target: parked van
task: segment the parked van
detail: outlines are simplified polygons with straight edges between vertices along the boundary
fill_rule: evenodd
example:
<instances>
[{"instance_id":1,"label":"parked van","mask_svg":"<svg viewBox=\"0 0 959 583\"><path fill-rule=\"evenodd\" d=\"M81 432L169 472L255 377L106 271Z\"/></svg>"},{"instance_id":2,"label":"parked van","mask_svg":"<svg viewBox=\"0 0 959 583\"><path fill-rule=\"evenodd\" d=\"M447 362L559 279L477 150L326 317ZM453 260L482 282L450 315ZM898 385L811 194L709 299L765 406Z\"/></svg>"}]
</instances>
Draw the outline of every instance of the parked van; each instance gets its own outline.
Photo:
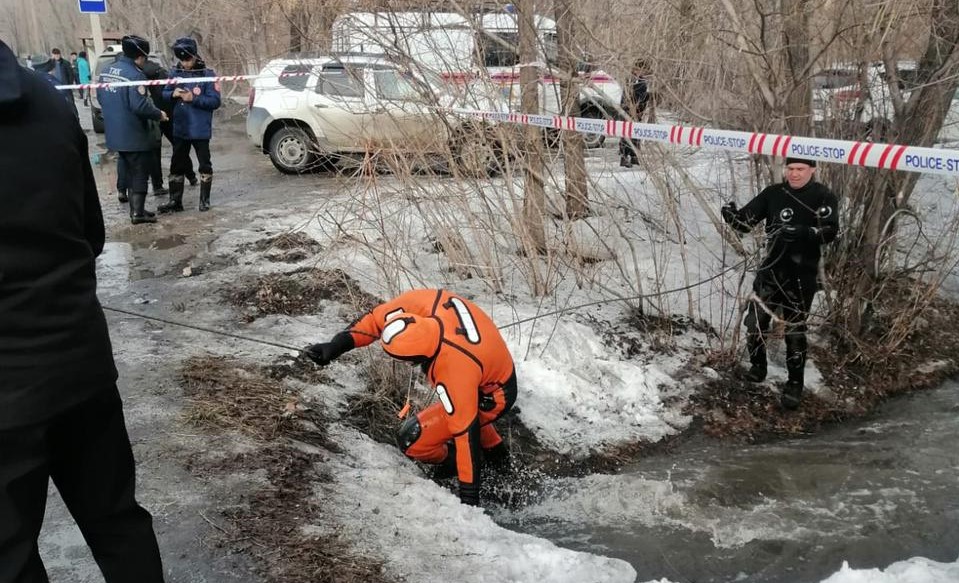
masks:
<instances>
[{"instance_id":1,"label":"parked van","mask_svg":"<svg viewBox=\"0 0 959 583\"><path fill-rule=\"evenodd\" d=\"M520 102L519 33L517 15L510 13L493 13L470 15L442 12L356 12L339 16L332 26L333 50L340 53L383 53L395 60L408 59L414 63L487 98L491 87L501 93L511 110L518 111ZM556 23L549 18L537 16L535 21L538 52L536 60L541 66L540 113L556 116L561 113L559 79L553 74L558 54ZM604 72L583 67L580 74L586 82L580 93L581 117L604 118L614 117L622 96L622 86ZM604 135L584 134L590 147L602 146Z\"/></svg>"}]
</instances>

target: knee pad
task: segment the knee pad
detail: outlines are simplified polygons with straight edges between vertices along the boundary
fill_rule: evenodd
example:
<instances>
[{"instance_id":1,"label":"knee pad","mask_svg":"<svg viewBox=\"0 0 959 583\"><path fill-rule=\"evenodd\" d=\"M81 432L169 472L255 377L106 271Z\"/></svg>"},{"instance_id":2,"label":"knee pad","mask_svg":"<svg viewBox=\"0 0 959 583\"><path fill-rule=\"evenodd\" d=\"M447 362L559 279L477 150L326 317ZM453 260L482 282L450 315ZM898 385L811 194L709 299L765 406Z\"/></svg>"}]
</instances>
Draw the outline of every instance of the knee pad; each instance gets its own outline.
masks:
<instances>
[{"instance_id":1,"label":"knee pad","mask_svg":"<svg viewBox=\"0 0 959 583\"><path fill-rule=\"evenodd\" d=\"M414 415L403 421L396 433L396 438L397 446L405 453L420 437L422 433L422 428L418 418Z\"/></svg>"}]
</instances>

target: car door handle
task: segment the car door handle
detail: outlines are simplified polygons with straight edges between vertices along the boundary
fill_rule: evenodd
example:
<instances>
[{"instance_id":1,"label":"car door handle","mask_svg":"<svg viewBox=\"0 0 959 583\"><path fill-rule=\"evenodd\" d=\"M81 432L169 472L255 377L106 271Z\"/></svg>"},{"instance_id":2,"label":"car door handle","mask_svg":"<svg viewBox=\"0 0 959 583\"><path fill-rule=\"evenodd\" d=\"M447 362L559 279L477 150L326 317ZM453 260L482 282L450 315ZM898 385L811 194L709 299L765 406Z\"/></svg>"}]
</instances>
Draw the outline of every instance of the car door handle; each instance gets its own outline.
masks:
<instances>
[{"instance_id":1,"label":"car door handle","mask_svg":"<svg viewBox=\"0 0 959 583\"><path fill-rule=\"evenodd\" d=\"M313 106L316 108L327 108L330 106L323 104L314 104Z\"/></svg>"}]
</instances>

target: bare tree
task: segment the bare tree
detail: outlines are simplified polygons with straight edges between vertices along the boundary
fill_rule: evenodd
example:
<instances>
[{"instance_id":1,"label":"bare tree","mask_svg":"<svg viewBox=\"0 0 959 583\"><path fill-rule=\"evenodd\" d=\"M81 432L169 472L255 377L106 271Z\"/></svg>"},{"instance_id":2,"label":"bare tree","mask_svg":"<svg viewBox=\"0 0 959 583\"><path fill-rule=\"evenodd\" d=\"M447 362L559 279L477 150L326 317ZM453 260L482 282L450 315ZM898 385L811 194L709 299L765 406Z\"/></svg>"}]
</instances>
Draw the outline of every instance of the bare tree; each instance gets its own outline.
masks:
<instances>
[{"instance_id":1,"label":"bare tree","mask_svg":"<svg viewBox=\"0 0 959 583\"><path fill-rule=\"evenodd\" d=\"M527 126L524 133L525 137L526 160L525 175L525 194L523 210L523 235L525 251L531 256L546 251L546 243L544 223L545 202L543 137L541 130L533 126ZM532 114L539 114L539 68L534 64L537 59L537 34L535 24L535 2L531 0L523 0L516 3L519 20L519 48L521 95L521 105L523 113Z\"/></svg>"},{"instance_id":2,"label":"bare tree","mask_svg":"<svg viewBox=\"0 0 959 583\"><path fill-rule=\"evenodd\" d=\"M554 0L560 75L560 90L563 116L580 116L579 87L577 69L579 54L577 48L575 28L578 21L572 11L572 3L568 0ZM585 141L582 135L577 132L566 131L561 134L565 168L565 213L571 220L589 215L589 207L585 161Z\"/></svg>"}]
</instances>

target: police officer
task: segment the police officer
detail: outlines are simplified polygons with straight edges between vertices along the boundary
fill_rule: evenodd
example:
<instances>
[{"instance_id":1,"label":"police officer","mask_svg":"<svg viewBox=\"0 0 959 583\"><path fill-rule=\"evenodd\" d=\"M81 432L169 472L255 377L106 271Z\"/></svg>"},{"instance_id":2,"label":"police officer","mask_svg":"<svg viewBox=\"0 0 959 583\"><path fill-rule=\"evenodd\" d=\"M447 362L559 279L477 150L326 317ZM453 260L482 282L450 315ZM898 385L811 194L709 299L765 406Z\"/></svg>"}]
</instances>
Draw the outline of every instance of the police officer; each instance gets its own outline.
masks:
<instances>
[{"instance_id":1,"label":"police officer","mask_svg":"<svg viewBox=\"0 0 959 583\"><path fill-rule=\"evenodd\" d=\"M172 147L174 143L172 118L174 113L174 103L164 98L163 93L164 86L156 85L149 88L154 104L167 114L170 120L160 122L160 131ZM168 190L162 187L163 179L161 148L159 146L154 152L153 166L151 170L151 177L154 187L153 192L154 196L168 195ZM148 60L142 69L149 80L164 80L169 78L169 72L154 60ZM185 177L191 186L197 186L198 180L192 164L192 160L187 155Z\"/></svg>"},{"instance_id":2,"label":"police officer","mask_svg":"<svg viewBox=\"0 0 959 583\"><path fill-rule=\"evenodd\" d=\"M107 323L97 298L95 258L104 250L104 225L86 137L69 105L38 73L19 67L12 51L0 40L0 242L0 582L35 583L48 581L38 547L51 478L83 535L107 583L163 583L163 568L150 514L136 502L134 458L126 429Z\"/></svg>"},{"instance_id":3,"label":"police officer","mask_svg":"<svg viewBox=\"0 0 959 583\"><path fill-rule=\"evenodd\" d=\"M166 115L152 103L145 86L97 88L97 92L103 115L107 148L118 152L125 167L126 180L124 185L129 191L130 215L132 224L157 222L155 216L145 208L152 153L155 146L158 122L168 119ZM150 49L149 41L134 35L127 35L121 40L122 54L98 78L99 83L147 80L141 68L146 62Z\"/></svg>"},{"instance_id":4,"label":"police officer","mask_svg":"<svg viewBox=\"0 0 959 583\"><path fill-rule=\"evenodd\" d=\"M816 161L787 157L785 167L785 180L766 188L740 210L733 201L722 206L721 213L725 222L740 232L749 232L758 222L763 222L767 239L767 254L757 272L753 285L754 294L748 304L744 324L747 330L747 343L751 366L746 375L751 382L763 382L767 373L767 360L764 336L768 330L773 314L778 314L786 323L785 336L788 378L782 393L782 406L791 410L798 407L804 387L804 370L807 346L805 322L817 289L818 267L821 255L820 246L834 240L839 230L837 198L827 187L814 180Z\"/></svg>"},{"instance_id":5,"label":"police officer","mask_svg":"<svg viewBox=\"0 0 959 583\"><path fill-rule=\"evenodd\" d=\"M397 432L397 443L407 456L418 461L444 466L459 479L461 502L478 506L483 465L506 463L509 450L492 424L513 406L517 393L517 380L511 355L496 326L485 312L468 300L443 289L420 289L407 292L375 308L327 342L308 346L303 352L322 367L353 348L369 345L379 338L383 348L391 357L421 365L438 396L438 401L404 422Z\"/></svg>"},{"instance_id":6,"label":"police officer","mask_svg":"<svg viewBox=\"0 0 959 583\"><path fill-rule=\"evenodd\" d=\"M174 145L169 180L170 200L157 208L161 213L178 212L183 210L182 200L185 175L190 168L189 156L191 147L197 155L200 183L200 196L198 208L201 212L209 210L213 174L210 150L212 131L213 112L221 106L219 83L211 82L185 84L165 87L163 94L165 99L174 101L173 126ZM207 67L198 54L196 41L191 38L179 38L171 48L179 62L172 72L173 77L187 78L194 77L215 77L215 72Z\"/></svg>"}]
</instances>

